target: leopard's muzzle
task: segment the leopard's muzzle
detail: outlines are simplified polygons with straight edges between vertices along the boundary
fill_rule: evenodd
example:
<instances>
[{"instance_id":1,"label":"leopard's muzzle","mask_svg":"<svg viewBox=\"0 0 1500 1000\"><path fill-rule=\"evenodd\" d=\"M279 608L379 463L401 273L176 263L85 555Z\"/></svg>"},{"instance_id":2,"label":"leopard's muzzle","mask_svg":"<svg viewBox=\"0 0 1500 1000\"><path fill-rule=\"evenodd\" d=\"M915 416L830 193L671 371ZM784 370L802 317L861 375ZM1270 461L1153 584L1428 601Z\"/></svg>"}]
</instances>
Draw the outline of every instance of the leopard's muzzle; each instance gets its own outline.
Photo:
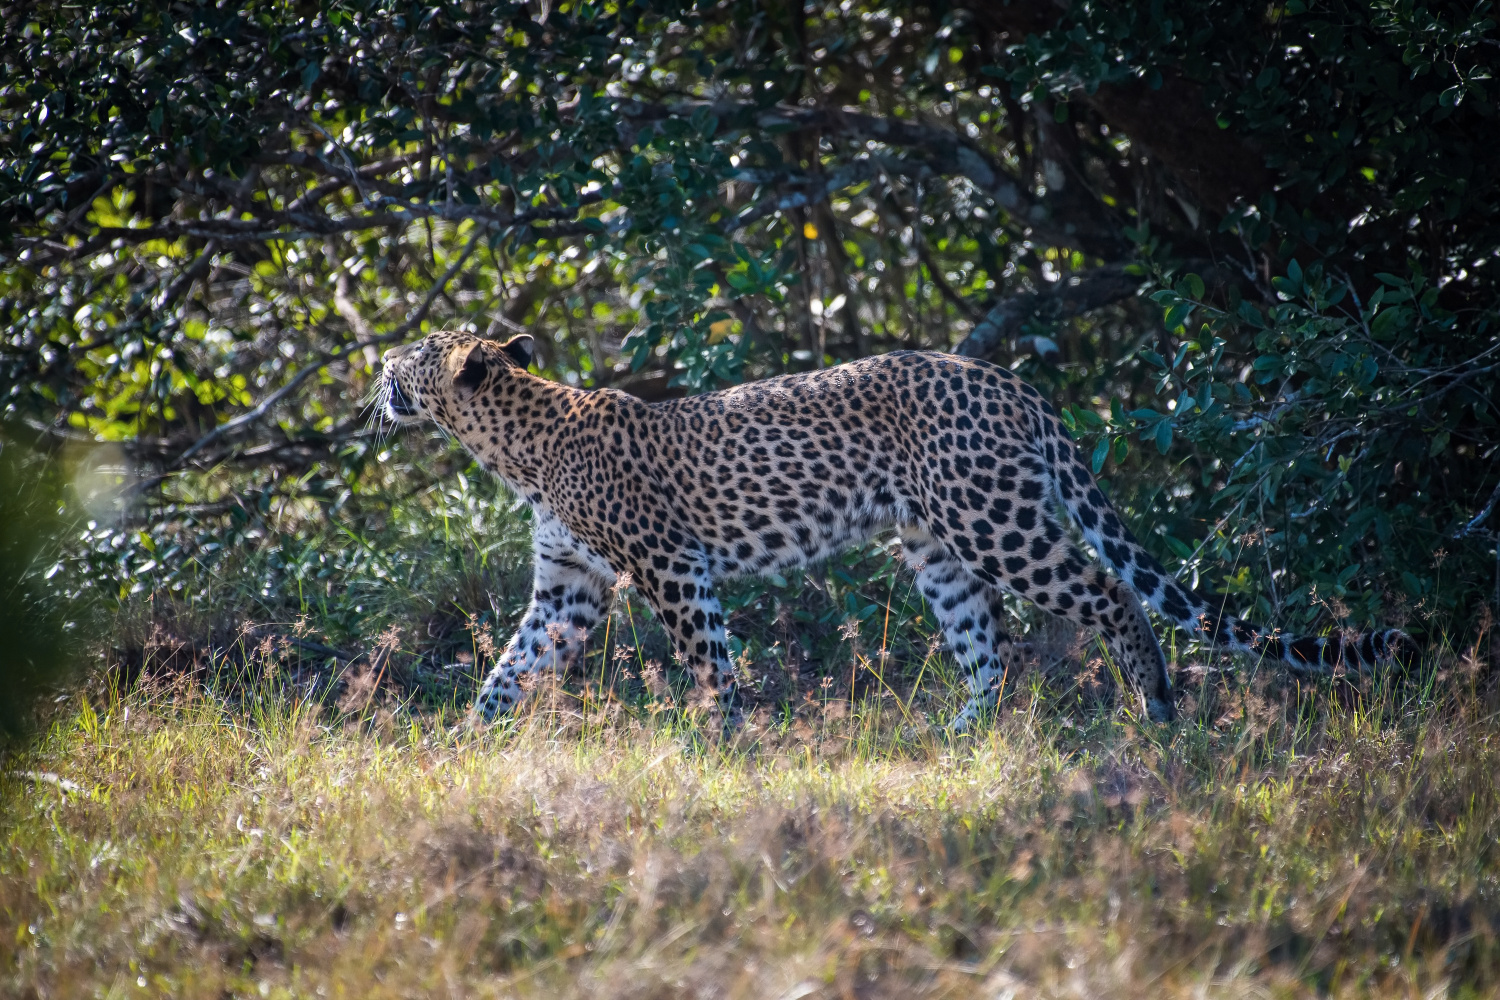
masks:
<instances>
[{"instance_id":1,"label":"leopard's muzzle","mask_svg":"<svg viewBox=\"0 0 1500 1000\"><path fill-rule=\"evenodd\" d=\"M391 414L398 418L411 418L417 415L417 409L403 390L399 381L391 377L389 384L389 392L387 398L387 406Z\"/></svg>"}]
</instances>

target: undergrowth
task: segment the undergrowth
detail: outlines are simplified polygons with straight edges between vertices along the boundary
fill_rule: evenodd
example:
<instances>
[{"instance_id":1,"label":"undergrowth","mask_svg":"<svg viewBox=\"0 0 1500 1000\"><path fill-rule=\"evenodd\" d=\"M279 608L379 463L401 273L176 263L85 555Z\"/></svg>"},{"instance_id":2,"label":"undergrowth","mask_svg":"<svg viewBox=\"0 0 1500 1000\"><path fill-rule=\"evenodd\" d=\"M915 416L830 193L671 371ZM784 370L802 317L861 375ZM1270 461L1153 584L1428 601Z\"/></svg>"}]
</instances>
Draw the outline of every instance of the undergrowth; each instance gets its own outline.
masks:
<instances>
[{"instance_id":1,"label":"undergrowth","mask_svg":"<svg viewBox=\"0 0 1500 1000\"><path fill-rule=\"evenodd\" d=\"M702 718L647 607L625 586L580 664L539 692L519 718L476 731L463 723L463 708L524 604L529 584L526 517L488 482L456 474L392 502L266 507L214 535L185 522L133 532L97 523L50 575L106 608L80 647L96 666L88 686L56 703L40 738L0 759L0 995L29 997L242 996L770 997L1491 995L1500 989L1500 679L1487 616L1441 643L1411 672L1312 681L1168 639L1181 719L1164 728L1138 720L1100 647L1017 609L1011 629L1028 644L1015 689L972 739L941 734L964 694L935 627L890 544L881 540L795 578L723 588L747 718L728 736Z\"/></svg>"},{"instance_id":2,"label":"undergrowth","mask_svg":"<svg viewBox=\"0 0 1500 1000\"><path fill-rule=\"evenodd\" d=\"M469 464L452 448L424 458L422 441L393 443L379 457L403 473L344 486L336 501L249 501L212 531L186 509L180 518L140 526L92 521L74 542L60 548L47 578L71 599L74 617L92 622L82 654L93 657L102 644L108 666L129 681L146 666L203 677L231 661L247 676L275 668L293 677L305 694L316 690L339 697L350 680L362 678L425 710L465 705L523 610L530 588L529 513L493 480ZM936 624L901 564L898 544L885 537L789 577L725 583L718 588L731 631L730 646L750 708L898 694L926 709L954 683ZM645 602L627 587L616 595L610 619L571 678L609 686L613 698L639 702L655 673L682 690L667 640ZM1020 601L1011 601L1009 631L1031 650L1026 660L1070 692L1075 708L1086 713L1117 700L1108 666L1082 639ZM1407 610L1414 631L1468 647L1483 631L1472 614L1461 622L1425 603ZM1175 666L1222 670L1229 661L1168 631L1168 653ZM1324 621L1333 625L1360 626L1340 600L1328 599Z\"/></svg>"},{"instance_id":3,"label":"undergrowth","mask_svg":"<svg viewBox=\"0 0 1500 1000\"><path fill-rule=\"evenodd\" d=\"M1185 673L1192 709L1173 727L1138 723L1124 707L1078 712L1074 692L1038 681L1011 698L993 725L973 739L946 741L896 694L763 707L729 740L712 733L665 693L618 700L599 688L552 690L516 721L477 732L373 685L333 701L292 684L283 668L242 675L253 658L227 659L207 678L147 669L127 690L117 683L60 707L44 739L6 762L0 876L0 992L17 996L432 996L783 997L1309 995L1487 995L1500 988L1500 749L1493 732L1500 695L1482 649L1453 652L1428 681L1302 686L1244 674Z\"/></svg>"}]
</instances>

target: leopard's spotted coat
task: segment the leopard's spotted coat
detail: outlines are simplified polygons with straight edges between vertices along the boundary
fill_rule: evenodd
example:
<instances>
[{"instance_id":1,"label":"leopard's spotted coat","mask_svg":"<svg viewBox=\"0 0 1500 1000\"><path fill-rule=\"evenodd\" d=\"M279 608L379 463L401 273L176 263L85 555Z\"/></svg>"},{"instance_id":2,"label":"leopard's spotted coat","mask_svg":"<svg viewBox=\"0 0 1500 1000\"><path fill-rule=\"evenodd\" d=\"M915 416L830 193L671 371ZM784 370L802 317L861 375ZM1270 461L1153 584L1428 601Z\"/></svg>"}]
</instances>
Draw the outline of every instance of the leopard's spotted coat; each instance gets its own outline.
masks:
<instances>
[{"instance_id":1,"label":"leopard's spotted coat","mask_svg":"<svg viewBox=\"0 0 1500 1000\"><path fill-rule=\"evenodd\" d=\"M1095 484L1053 411L1034 389L1000 366L947 354L898 352L679 400L648 404L619 391L580 391L528 374L532 340L521 336L504 345L446 331L386 353L383 375L384 407L394 420L431 419L447 429L534 508L535 578L531 606L480 690L475 708L487 719L522 699L521 676L571 659L605 612L617 575L628 572L669 631L681 658L725 704L734 692L724 618L713 584L724 577L786 572L888 529L897 531L917 579L968 679L971 698L954 723L961 730L997 700L1013 644L1001 627L1003 590L1100 633L1153 720L1173 718L1172 684L1141 600L1177 627L1305 669L1374 664L1404 651L1406 638L1392 629L1353 637L1284 637L1234 617L1177 583L1131 535ZM1114 576L1072 544L1057 516L1064 509Z\"/></svg>"}]
</instances>

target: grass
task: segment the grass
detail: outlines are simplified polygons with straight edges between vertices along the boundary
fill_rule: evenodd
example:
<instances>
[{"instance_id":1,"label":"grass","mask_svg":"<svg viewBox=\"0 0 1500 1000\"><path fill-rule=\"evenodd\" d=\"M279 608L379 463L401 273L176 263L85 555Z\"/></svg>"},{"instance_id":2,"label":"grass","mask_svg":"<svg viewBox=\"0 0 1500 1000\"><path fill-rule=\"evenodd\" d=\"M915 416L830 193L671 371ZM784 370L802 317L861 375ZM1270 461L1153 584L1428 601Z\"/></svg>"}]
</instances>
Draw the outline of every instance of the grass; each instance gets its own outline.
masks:
<instances>
[{"instance_id":1,"label":"grass","mask_svg":"<svg viewBox=\"0 0 1500 1000\"><path fill-rule=\"evenodd\" d=\"M715 739L676 710L651 711L641 702L577 705L563 698L513 724L475 733L452 725L453 715L373 702L342 714L270 677L228 700L200 682L156 676L61 706L44 738L6 760L0 783L0 994L19 997L248 996L755 997L1493 995L1500 987L1500 698L1491 664L1454 654L1425 682L1310 687L1214 674L1187 677L1189 712L1173 727L1139 725L1121 708L1079 712L1076 699L1036 683L975 739L946 743L894 697L816 700L759 712L734 740Z\"/></svg>"},{"instance_id":2,"label":"grass","mask_svg":"<svg viewBox=\"0 0 1500 1000\"><path fill-rule=\"evenodd\" d=\"M109 667L54 711L42 737L0 759L0 996L35 997L855 997L1490 996L1500 992L1500 661L1485 618L1457 648L1440 642L1412 675L1301 684L1281 672L1171 648L1182 692L1176 725L1139 724L1093 651L1022 616L1013 625L1040 657L991 726L955 743L928 726L956 708L954 672L889 544L869 545L795 579L723 590L751 718L730 740L683 712L690 701L651 615L625 590L568 690L548 689L517 722L474 733L455 724L480 672L528 596L528 524L486 480L432 473L433 486L388 503L354 492L347 506L262 505L211 530L192 518L135 532L104 524L57 564L68 593L104 608L88 626Z\"/></svg>"}]
</instances>

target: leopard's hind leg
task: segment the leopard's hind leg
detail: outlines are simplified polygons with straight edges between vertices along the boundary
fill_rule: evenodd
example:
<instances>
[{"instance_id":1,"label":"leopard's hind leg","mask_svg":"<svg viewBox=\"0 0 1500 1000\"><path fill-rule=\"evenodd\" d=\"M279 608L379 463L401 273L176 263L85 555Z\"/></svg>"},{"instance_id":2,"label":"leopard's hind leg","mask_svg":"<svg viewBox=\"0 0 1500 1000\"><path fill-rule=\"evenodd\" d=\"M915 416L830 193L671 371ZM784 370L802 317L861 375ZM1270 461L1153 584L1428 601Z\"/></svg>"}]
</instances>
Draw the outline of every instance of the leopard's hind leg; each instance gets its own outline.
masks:
<instances>
[{"instance_id":1,"label":"leopard's hind leg","mask_svg":"<svg viewBox=\"0 0 1500 1000\"><path fill-rule=\"evenodd\" d=\"M1169 722L1174 716L1172 688L1164 657L1140 599L1128 586L1088 560L1069 540L1050 513L1038 506L1021 508L996 528L986 520L983 530L946 531L940 544L969 576L1032 602L1052 614L1101 634L1125 680L1143 699L1149 719ZM967 720L990 705L999 694L998 683L992 692L988 685L976 689L975 700L960 717Z\"/></svg>"}]
</instances>

